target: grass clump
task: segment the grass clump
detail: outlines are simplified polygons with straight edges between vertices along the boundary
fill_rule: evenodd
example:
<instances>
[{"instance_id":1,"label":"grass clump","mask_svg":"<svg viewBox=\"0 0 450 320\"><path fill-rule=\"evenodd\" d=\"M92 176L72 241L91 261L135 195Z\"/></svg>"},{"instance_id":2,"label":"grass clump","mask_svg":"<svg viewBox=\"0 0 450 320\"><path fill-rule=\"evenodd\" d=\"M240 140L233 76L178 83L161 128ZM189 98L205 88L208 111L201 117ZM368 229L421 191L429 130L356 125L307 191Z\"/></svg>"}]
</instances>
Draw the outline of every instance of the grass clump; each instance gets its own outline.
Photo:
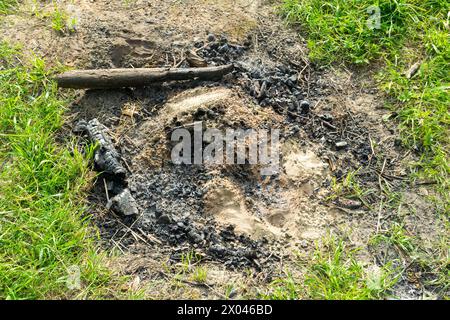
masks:
<instances>
[{"instance_id":1,"label":"grass clump","mask_svg":"<svg viewBox=\"0 0 450 320\"><path fill-rule=\"evenodd\" d=\"M403 47L407 42L413 40L408 35L415 34L419 38L418 30L423 23L435 26L445 21L449 6L448 2L444 0L380 0L376 1L362 0L283 0L282 11L289 21L299 23L305 28L308 34L308 43L311 59L325 63L329 63L338 61L359 64L367 64L375 59L383 57L390 59L394 57L398 49Z\"/></svg>"},{"instance_id":2,"label":"grass clump","mask_svg":"<svg viewBox=\"0 0 450 320\"><path fill-rule=\"evenodd\" d=\"M75 32L75 28L77 23L77 21L74 17L70 17L67 13L67 12L61 9L56 5L55 4L53 12L51 14L51 25L52 29L60 33L71 33Z\"/></svg>"},{"instance_id":3,"label":"grass clump","mask_svg":"<svg viewBox=\"0 0 450 320\"><path fill-rule=\"evenodd\" d=\"M66 102L58 96L55 83L49 79L49 73L41 59L36 58L26 64L27 58L21 55L20 51L5 43L0 44L0 299L82 298L96 296L105 293L106 285L110 280L110 273L102 266L101 255L97 254L92 235L86 220L82 218L83 208L82 197L89 180L87 159L80 154L71 141L66 141L64 146L56 143L55 134L62 124L62 117Z\"/></svg>"},{"instance_id":4,"label":"grass clump","mask_svg":"<svg viewBox=\"0 0 450 320\"><path fill-rule=\"evenodd\" d=\"M389 244L396 247L404 253L411 255L415 249L415 246L413 242L413 238L406 233L403 225L398 223L393 223L389 230L383 233L378 234L373 237L370 242L371 244L376 245L383 243Z\"/></svg>"},{"instance_id":5,"label":"grass clump","mask_svg":"<svg viewBox=\"0 0 450 320\"><path fill-rule=\"evenodd\" d=\"M384 255L392 255L393 252L397 258L391 262L400 266L407 266L404 275L407 279L413 277L412 281L420 280L421 284L425 287L426 291L431 297L440 299L442 298L449 299L450 285L450 250L448 234L448 224L445 228L444 233L430 243L418 239L411 236L403 224L397 223L393 223L388 229L380 233L375 234L368 243L372 249Z\"/></svg>"},{"instance_id":6,"label":"grass clump","mask_svg":"<svg viewBox=\"0 0 450 320\"><path fill-rule=\"evenodd\" d=\"M364 65L374 62L384 65L377 79L390 98L389 106L397 112L404 143L421 154L421 158L417 166L419 175L437 182L444 191L449 188L449 132L450 114L447 109L450 104L450 68L449 17L450 3L445 0L379 0L375 1L363 0L284 0L281 7L282 12L290 22L299 23L307 33L311 60L322 64L341 63ZM419 68L414 75L407 72L415 63Z\"/></svg>"},{"instance_id":7,"label":"grass clump","mask_svg":"<svg viewBox=\"0 0 450 320\"><path fill-rule=\"evenodd\" d=\"M197 266L192 273L192 279L194 282L201 283L206 283L208 273L208 269L205 267Z\"/></svg>"},{"instance_id":8,"label":"grass clump","mask_svg":"<svg viewBox=\"0 0 450 320\"><path fill-rule=\"evenodd\" d=\"M310 298L333 300L356 300L379 299L385 296L388 289L392 286L395 281L390 277L391 271L386 267L382 269L375 268L369 272L354 258L357 250L347 248L344 242L340 240L332 239L325 245L325 250L316 250L310 270L305 279L305 284L308 289Z\"/></svg>"},{"instance_id":9,"label":"grass clump","mask_svg":"<svg viewBox=\"0 0 450 320\"><path fill-rule=\"evenodd\" d=\"M350 171L344 176L340 179L335 178L337 177L332 177L331 184L332 193L327 200L333 200L337 199L341 197L360 201L368 208L372 208L367 199L374 191L366 188L359 183L357 177L359 169L354 171Z\"/></svg>"},{"instance_id":10,"label":"grass clump","mask_svg":"<svg viewBox=\"0 0 450 320\"><path fill-rule=\"evenodd\" d=\"M0 0L0 14L7 14L11 12L15 5L17 5L17 0Z\"/></svg>"},{"instance_id":11,"label":"grass clump","mask_svg":"<svg viewBox=\"0 0 450 320\"><path fill-rule=\"evenodd\" d=\"M301 267L305 275L301 281L295 279L290 275L283 279L277 279L272 283L271 292L264 298L273 299L300 299L304 298L311 299L340 300L358 300L379 299L385 297L396 281L390 266L367 268L356 259L357 249L351 249L346 246L344 242L333 237L325 238L322 247L317 247L310 262Z\"/></svg>"},{"instance_id":12,"label":"grass clump","mask_svg":"<svg viewBox=\"0 0 450 320\"><path fill-rule=\"evenodd\" d=\"M261 296L265 299L276 300L293 300L302 299L305 294L305 289L300 283L300 282L293 278L292 274L287 273L284 278L280 278L276 279L271 283L270 288L270 292Z\"/></svg>"}]
</instances>

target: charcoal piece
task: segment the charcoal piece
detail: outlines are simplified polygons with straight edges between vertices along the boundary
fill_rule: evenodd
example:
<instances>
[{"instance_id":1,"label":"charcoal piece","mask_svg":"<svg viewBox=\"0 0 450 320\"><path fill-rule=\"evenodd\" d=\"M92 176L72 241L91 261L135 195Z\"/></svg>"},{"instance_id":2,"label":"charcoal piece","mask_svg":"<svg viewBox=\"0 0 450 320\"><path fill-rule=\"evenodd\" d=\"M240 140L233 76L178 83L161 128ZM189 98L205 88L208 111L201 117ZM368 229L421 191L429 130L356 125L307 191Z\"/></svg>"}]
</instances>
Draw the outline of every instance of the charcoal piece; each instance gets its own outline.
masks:
<instances>
[{"instance_id":1,"label":"charcoal piece","mask_svg":"<svg viewBox=\"0 0 450 320\"><path fill-rule=\"evenodd\" d=\"M207 39L208 42L214 42L216 40L216 36L213 34L208 34Z\"/></svg>"},{"instance_id":2,"label":"charcoal piece","mask_svg":"<svg viewBox=\"0 0 450 320\"><path fill-rule=\"evenodd\" d=\"M302 101L301 102L299 108L300 113L304 114L308 114L311 108L309 101L305 100L304 100Z\"/></svg>"},{"instance_id":3,"label":"charcoal piece","mask_svg":"<svg viewBox=\"0 0 450 320\"><path fill-rule=\"evenodd\" d=\"M112 210L118 214L122 215L127 216L137 215L139 212L137 206L137 202L131 194L130 190L127 188L122 191L122 192L110 199L107 204L107 208Z\"/></svg>"},{"instance_id":4,"label":"charcoal piece","mask_svg":"<svg viewBox=\"0 0 450 320\"><path fill-rule=\"evenodd\" d=\"M86 133L91 141L98 145L94 155L94 162L97 169L107 174L113 175L120 179L124 179L126 175L126 170L119 161L120 157L119 153L117 152L111 139L107 132L108 129L96 119L93 119L88 122L83 120L78 123L74 129L75 132Z\"/></svg>"},{"instance_id":5,"label":"charcoal piece","mask_svg":"<svg viewBox=\"0 0 450 320\"><path fill-rule=\"evenodd\" d=\"M161 224L171 224L173 221L171 217L169 215L165 214L161 214L157 219L158 223Z\"/></svg>"}]
</instances>

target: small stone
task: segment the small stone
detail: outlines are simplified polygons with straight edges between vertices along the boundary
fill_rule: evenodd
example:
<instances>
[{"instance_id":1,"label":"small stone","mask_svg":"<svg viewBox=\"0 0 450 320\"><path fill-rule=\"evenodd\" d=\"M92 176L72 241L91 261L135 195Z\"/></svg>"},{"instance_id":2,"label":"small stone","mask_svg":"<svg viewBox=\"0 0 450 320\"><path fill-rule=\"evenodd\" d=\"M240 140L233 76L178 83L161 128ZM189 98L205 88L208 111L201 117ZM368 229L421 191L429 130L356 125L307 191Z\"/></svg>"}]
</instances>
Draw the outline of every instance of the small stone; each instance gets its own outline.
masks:
<instances>
[{"instance_id":1,"label":"small stone","mask_svg":"<svg viewBox=\"0 0 450 320\"><path fill-rule=\"evenodd\" d=\"M207 39L208 42L214 42L216 39L215 35L211 33L212 34L208 34Z\"/></svg>"},{"instance_id":2,"label":"small stone","mask_svg":"<svg viewBox=\"0 0 450 320\"><path fill-rule=\"evenodd\" d=\"M212 245L208 250L210 253L216 256L220 257L224 257L224 256L226 253L226 249L220 245L219 245L215 244L217 245Z\"/></svg>"},{"instance_id":3,"label":"small stone","mask_svg":"<svg viewBox=\"0 0 450 320\"><path fill-rule=\"evenodd\" d=\"M110 199L107 204L107 208L110 209L119 214L127 216L135 215L139 214L136 201L131 194L130 190L126 187L121 193Z\"/></svg>"},{"instance_id":4,"label":"small stone","mask_svg":"<svg viewBox=\"0 0 450 320\"><path fill-rule=\"evenodd\" d=\"M347 147L348 143L345 141L338 141L340 142L336 142L335 145L337 149L342 149Z\"/></svg>"},{"instance_id":5,"label":"small stone","mask_svg":"<svg viewBox=\"0 0 450 320\"><path fill-rule=\"evenodd\" d=\"M185 227L184 223L180 221L180 222L177 223L177 226L181 228L185 228Z\"/></svg>"},{"instance_id":6,"label":"small stone","mask_svg":"<svg viewBox=\"0 0 450 320\"><path fill-rule=\"evenodd\" d=\"M231 288L231 290L228 294L228 298L230 298L230 299L236 296L238 292L235 288Z\"/></svg>"},{"instance_id":7,"label":"small stone","mask_svg":"<svg viewBox=\"0 0 450 320\"><path fill-rule=\"evenodd\" d=\"M158 223L163 224L169 224L173 221L172 220L167 214L162 214L158 219Z\"/></svg>"},{"instance_id":8,"label":"small stone","mask_svg":"<svg viewBox=\"0 0 450 320\"><path fill-rule=\"evenodd\" d=\"M308 246L308 242L305 240L301 240L299 244L300 247L306 249Z\"/></svg>"},{"instance_id":9,"label":"small stone","mask_svg":"<svg viewBox=\"0 0 450 320\"><path fill-rule=\"evenodd\" d=\"M192 231L189 231L188 236L193 242L198 243L203 241L203 237L198 233L194 231L190 230Z\"/></svg>"},{"instance_id":10,"label":"small stone","mask_svg":"<svg viewBox=\"0 0 450 320\"><path fill-rule=\"evenodd\" d=\"M181 41L176 41L172 42L172 45L175 47L183 47L185 44L185 42Z\"/></svg>"},{"instance_id":11,"label":"small stone","mask_svg":"<svg viewBox=\"0 0 450 320\"><path fill-rule=\"evenodd\" d=\"M310 105L309 101L305 100L304 100L302 101L301 101L300 105L300 109L299 111L303 114L307 114L310 110Z\"/></svg>"},{"instance_id":12,"label":"small stone","mask_svg":"<svg viewBox=\"0 0 450 320\"><path fill-rule=\"evenodd\" d=\"M350 209L357 209L362 207L363 205L364 204L360 201L351 199L339 199L338 202L339 205L345 208Z\"/></svg>"},{"instance_id":13,"label":"small stone","mask_svg":"<svg viewBox=\"0 0 450 320\"><path fill-rule=\"evenodd\" d=\"M319 117L323 120L328 122L332 122L333 120L333 116L331 114L327 113L323 114Z\"/></svg>"},{"instance_id":14,"label":"small stone","mask_svg":"<svg viewBox=\"0 0 450 320\"><path fill-rule=\"evenodd\" d=\"M429 192L428 191L425 187L421 187L420 189L419 187L418 193L423 196L429 196Z\"/></svg>"},{"instance_id":15,"label":"small stone","mask_svg":"<svg viewBox=\"0 0 450 320\"><path fill-rule=\"evenodd\" d=\"M300 131L300 127L298 125L294 125L291 129L292 134L293 133L296 133Z\"/></svg>"},{"instance_id":16,"label":"small stone","mask_svg":"<svg viewBox=\"0 0 450 320\"><path fill-rule=\"evenodd\" d=\"M219 53L223 53L222 54L226 53L229 49L229 48L228 44L225 43L225 44L218 48Z\"/></svg>"},{"instance_id":17,"label":"small stone","mask_svg":"<svg viewBox=\"0 0 450 320\"><path fill-rule=\"evenodd\" d=\"M217 113L214 111L210 109L208 109L207 114L209 117L213 118L217 116Z\"/></svg>"},{"instance_id":18,"label":"small stone","mask_svg":"<svg viewBox=\"0 0 450 320\"><path fill-rule=\"evenodd\" d=\"M248 250L245 250L243 254L246 258L251 259L255 259L257 258L257 254L256 250L250 249L246 249Z\"/></svg>"}]
</instances>

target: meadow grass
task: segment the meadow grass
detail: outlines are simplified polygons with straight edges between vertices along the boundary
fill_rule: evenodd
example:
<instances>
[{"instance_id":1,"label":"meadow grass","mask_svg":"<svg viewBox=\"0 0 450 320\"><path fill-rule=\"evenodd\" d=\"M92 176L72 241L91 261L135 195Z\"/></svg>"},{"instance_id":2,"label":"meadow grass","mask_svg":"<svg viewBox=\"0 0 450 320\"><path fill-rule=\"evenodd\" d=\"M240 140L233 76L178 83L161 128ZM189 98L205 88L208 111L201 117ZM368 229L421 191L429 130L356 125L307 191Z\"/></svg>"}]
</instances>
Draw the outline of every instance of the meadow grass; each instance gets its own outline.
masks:
<instances>
[{"instance_id":1,"label":"meadow grass","mask_svg":"<svg viewBox=\"0 0 450 320\"><path fill-rule=\"evenodd\" d=\"M29 59L21 54L20 50L5 43L0 43L0 299L81 298L107 296L111 275L103 265L103 256L96 252L95 237L88 225L87 219L83 217L84 208L83 197L90 178L87 158L78 151L73 140L66 138L61 143L56 143L56 135L63 122L63 115L67 101L58 95L56 85L49 77L49 72L40 58ZM69 278L70 270L80 270L80 281ZM68 285L68 280L75 285Z\"/></svg>"},{"instance_id":2,"label":"meadow grass","mask_svg":"<svg viewBox=\"0 0 450 320\"><path fill-rule=\"evenodd\" d=\"M312 257L306 261L299 259L299 269L303 271L304 275L301 279L294 279L291 274L287 274L286 277L276 279L271 285L269 293L262 298L279 300L294 299L314 299L337 300L359 300L380 299L388 295L390 290L397 280L392 268L388 264L382 268L370 268L359 262L356 257L358 249L352 249L347 246L344 241L332 236L324 237L321 245L317 245Z\"/></svg>"}]
</instances>

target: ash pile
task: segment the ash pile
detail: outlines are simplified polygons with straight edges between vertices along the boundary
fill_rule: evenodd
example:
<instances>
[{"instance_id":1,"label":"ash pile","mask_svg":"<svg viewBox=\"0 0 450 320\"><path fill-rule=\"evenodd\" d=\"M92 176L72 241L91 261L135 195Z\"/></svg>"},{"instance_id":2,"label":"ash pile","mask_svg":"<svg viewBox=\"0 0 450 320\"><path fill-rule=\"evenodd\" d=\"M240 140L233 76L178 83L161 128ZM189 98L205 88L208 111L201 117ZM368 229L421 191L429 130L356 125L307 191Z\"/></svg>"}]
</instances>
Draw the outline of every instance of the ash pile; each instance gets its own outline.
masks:
<instances>
[{"instance_id":1,"label":"ash pile","mask_svg":"<svg viewBox=\"0 0 450 320\"><path fill-rule=\"evenodd\" d=\"M159 168L133 170L133 158L116 147L109 130L96 119L80 122L75 129L77 133L83 135L98 146L94 155L95 169L102 173L95 187L95 192L114 216L101 221L99 225L105 237L113 240L119 238L123 249L131 248L137 243L143 242L155 245L170 245L174 261L181 258L182 248L190 247L201 251L207 259L220 261L227 267L238 269L250 267L260 270L280 260L279 253L280 244L262 237L256 240L245 234L236 231L233 225L219 224L214 217L206 215L203 202L205 190L201 187L212 179L211 173L202 166L192 166L167 164ZM229 43L226 38L209 35L207 41L195 43L195 48L180 65L182 67L223 65L231 63L235 66L235 70L218 82L202 81L196 84L204 87L219 86L231 88L237 87L248 95L260 107L272 110L283 117L288 125L310 114L310 103L304 99L306 94L298 83L298 70L285 65L265 64L260 60L254 60L249 55L251 44L238 45ZM259 188L245 183L246 193L253 194ZM213 119L224 115L220 111L214 113ZM221 175L236 174L222 172ZM106 191L106 199L102 196ZM182 83L178 88L184 88Z\"/></svg>"},{"instance_id":2,"label":"ash pile","mask_svg":"<svg viewBox=\"0 0 450 320\"><path fill-rule=\"evenodd\" d=\"M108 128L95 119L88 121L82 121L75 127L75 131L97 146L94 155L95 170L102 172L95 187L97 194L106 193L106 198L99 201L107 202L105 206L109 211L107 222L99 225L103 235L112 240L119 237L121 248L131 248L138 243L158 245L168 245L173 249L171 259L179 260L189 247L201 251L205 258L223 262L224 266L234 269L250 267L260 270L268 264L276 261L280 258L271 252L269 240L262 238L255 240L246 235L236 233L232 225L219 225L213 217L205 216L203 201L204 190L201 186L212 178L202 166L168 165L148 172L144 169L139 172L133 172L126 167L124 158L115 147Z\"/></svg>"}]
</instances>

